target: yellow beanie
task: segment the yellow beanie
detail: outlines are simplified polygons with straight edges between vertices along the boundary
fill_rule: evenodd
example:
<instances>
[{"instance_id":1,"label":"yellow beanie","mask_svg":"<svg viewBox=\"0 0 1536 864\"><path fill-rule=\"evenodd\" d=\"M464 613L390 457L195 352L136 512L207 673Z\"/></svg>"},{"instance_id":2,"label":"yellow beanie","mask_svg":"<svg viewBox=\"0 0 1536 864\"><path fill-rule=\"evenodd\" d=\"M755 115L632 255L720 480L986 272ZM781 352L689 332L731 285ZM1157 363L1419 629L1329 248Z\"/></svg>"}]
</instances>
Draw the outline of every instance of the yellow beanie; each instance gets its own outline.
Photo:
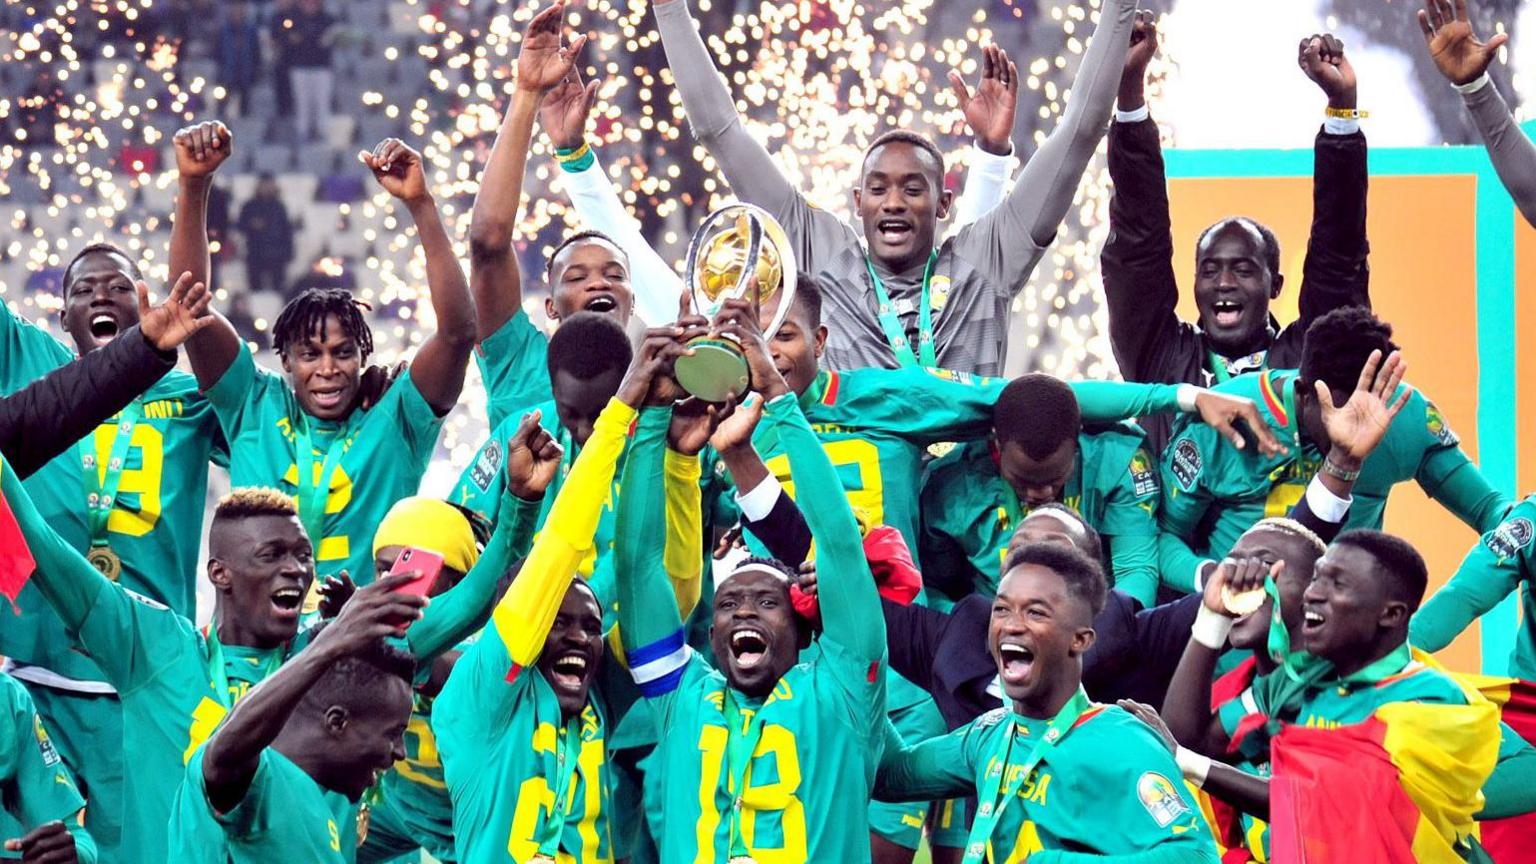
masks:
<instances>
[{"instance_id":1,"label":"yellow beanie","mask_svg":"<svg viewBox=\"0 0 1536 864\"><path fill-rule=\"evenodd\" d=\"M373 554L388 546L407 546L419 548L442 555L446 566L467 574L479 556L470 522L462 512L445 501L423 496L411 496L403 499L394 504L377 528L373 544Z\"/></svg>"}]
</instances>

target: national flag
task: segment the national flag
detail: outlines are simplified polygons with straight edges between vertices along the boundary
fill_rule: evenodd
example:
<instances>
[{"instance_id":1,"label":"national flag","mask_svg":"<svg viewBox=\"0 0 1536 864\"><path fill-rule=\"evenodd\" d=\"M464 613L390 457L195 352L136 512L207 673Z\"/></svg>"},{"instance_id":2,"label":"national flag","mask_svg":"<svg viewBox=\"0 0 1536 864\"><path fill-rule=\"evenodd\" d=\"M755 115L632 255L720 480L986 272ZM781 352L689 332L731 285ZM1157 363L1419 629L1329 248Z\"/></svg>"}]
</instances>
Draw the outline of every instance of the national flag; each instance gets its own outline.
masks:
<instances>
[{"instance_id":1,"label":"national flag","mask_svg":"<svg viewBox=\"0 0 1536 864\"><path fill-rule=\"evenodd\" d=\"M1480 790L1495 765L1499 742L1497 706L1471 691L1467 705L1395 702L1381 706L1364 722L1331 728L1286 727L1272 742L1270 800L1271 860L1285 864L1330 864L1347 860L1353 864L1410 864L1414 862L1460 862L1479 834L1472 815L1483 806Z\"/></svg>"},{"instance_id":2,"label":"national flag","mask_svg":"<svg viewBox=\"0 0 1536 864\"><path fill-rule=\"evenodd\" d=\"M1515 678L1459 674L1454 677L1472 686L1500 709L1500 719L1526 742L1536 744L1536 684ZM1495 864L1514 864L1531 860L1532 850L1536 848L1536 813L1480 822L1481 846Z\"/></svg>"},{"instance_id":3,"label":"national flag","mask_svg":"<svg viewBox=\"0 0 1536 864\"><path fill-rule=\"evenodd\" d=\"M20 614L16 601L21 591L36 568L36 563L9 502L0 491L0 594L7 598L11 604L13 612ZM0 472L4 472L9 465L0 459Z\"/></svg>"}]
</instances>

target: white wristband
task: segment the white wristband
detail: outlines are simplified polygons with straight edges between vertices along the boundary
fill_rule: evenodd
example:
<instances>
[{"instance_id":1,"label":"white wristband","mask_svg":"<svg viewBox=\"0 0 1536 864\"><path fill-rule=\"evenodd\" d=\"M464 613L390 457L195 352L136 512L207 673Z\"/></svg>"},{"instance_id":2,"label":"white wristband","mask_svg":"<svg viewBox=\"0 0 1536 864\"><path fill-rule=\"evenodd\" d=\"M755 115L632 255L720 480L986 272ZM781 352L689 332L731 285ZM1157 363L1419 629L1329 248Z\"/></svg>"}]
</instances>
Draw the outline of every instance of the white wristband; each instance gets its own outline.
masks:
<instances>
[{"instance_id":1,"label":"white wristband","mask_svg":"<svg viewBox=\"0 0 1536 864\"><path fill-rule=\"evenodd\" d=\"M1175 753L1175 760L1185 779L1192 783L1197 787L1202 787L1208 776L1212 762L1210 758L1179 745Z\"/></svg>"},{"instance_id":2,"label":"white wristband","mask_svg":"<svg viewBox=\"0 0 1536 864\"><path fill-rule=\"evenodd\" d=\"M1324 121L1323 126L1326 134L1340 136L1352 135L1359 131L1360 125L1358 119L1327 117Z\"/></svg>"},{"instance_id":3,"label":"white wristband","mask_svg":"<svg viewBox=\"0 0 1536 864\"><path fill-rule=\"evenodd\" d=\"M1116 109L1114 113L1114 120L1118 123L1131 123L1143 121L1149 118L1149 107L1145 102L1139 107L1128 111Z\"/></svg>"},{"instance_id":4,"label":"white wristband","mask_svg":"<svg viewBox=\"0 0 1536 864\"><path fill-rule=\"evenodd\" d=\"M1191 637L1197 643L1214 651L1220 651L1224 648L1229 633L1233 625L1233 619L1211 610L1202 603L1192 626Z\"/></svg>"},{"instance_id":5,"label":"white wristband","mask_svg":"<svg viewBox=\"0 0 1536 864\"><path fill-rule=\"evenodd\" d=\"M1452 88L1463 95L1469 95L1482 89L1491 83L1491 79L1486 71L1480 77L1466 84L1452 84Z\"/></svg>"},{"instance_id":6,"label":"white wristband","mask_svg":"<svg viewBox=\"0 0 1536 864\"><path fill-rule=\"evenodd\" d=\"M1320 477L1315 475L1306 488L1305 497L1306 502L1313 515L1326 522L1337 524L1343 521L1353 501L1353 497L1342 498L1330 491Z\"/></svg>"},{"instance_id":7,"label":"white wristband","mask_svg":"<svg viewBox=\"0 0 1536 864\"><path fill-rule=\"evenodd\" d=\"M1197 410L1196 403L1197 398L1204 389L1191 384L1181 384L1177 386L1176 396L1178 406L1183 413L1192 413Z\"/></svg>"}]
</instances>

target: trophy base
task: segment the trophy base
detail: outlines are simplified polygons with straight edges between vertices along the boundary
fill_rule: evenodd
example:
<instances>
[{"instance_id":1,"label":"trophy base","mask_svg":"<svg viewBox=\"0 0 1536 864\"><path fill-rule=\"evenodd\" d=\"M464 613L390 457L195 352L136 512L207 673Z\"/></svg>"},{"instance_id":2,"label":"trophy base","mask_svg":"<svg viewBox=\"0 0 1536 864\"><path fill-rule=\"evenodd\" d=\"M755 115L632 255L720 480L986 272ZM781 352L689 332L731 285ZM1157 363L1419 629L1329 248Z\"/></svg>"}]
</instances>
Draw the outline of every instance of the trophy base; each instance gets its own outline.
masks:
<instances>
[{"instance_id":1,"label":"trophy base","mask_svg":"<svg viewBox=\"0 0 1536 864\"><path fill-rule=\"evenodd\" d=\"M688 342L695 354L677 358L674 368L677 381L686 391L707 402L722 402L733 393L740 397L746 393L750 379L747 361L736 344L723 338L702 337Z\"/></svg>"}]
</instances>

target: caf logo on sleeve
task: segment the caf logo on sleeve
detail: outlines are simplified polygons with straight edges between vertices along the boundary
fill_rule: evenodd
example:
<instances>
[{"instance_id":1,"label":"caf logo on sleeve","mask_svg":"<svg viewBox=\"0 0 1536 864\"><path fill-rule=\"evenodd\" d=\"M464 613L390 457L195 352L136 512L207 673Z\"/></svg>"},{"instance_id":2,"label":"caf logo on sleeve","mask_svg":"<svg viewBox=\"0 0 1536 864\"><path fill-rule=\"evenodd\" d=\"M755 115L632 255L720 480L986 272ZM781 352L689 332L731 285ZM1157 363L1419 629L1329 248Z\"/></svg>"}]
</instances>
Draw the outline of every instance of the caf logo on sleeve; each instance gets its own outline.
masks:
<instances>
[{"instance_id":1,"label":"caf logo on sleeve","mask_svg":"<svg viewBox=\"0 0 1536 864\"><path fill-rule=\"evenodd\" d=\"M1528 546L1536 534L1536 528L1530 519L1519 517L1500 524L1488 537L1485 542L1486 547L1502 560L1513 557L1521 550Z\"/></svg>"},{"instance_id":2,"label":"caf logo on sleeve","mask_svg":"<svg viewBox=\"0 0 1536 864\"><path fill-rule=\"evenodd\" d=\"M1137 783L1137 794L1140 801L1159 827L1166 828L1191 811L1167 778L1157 772L1147 772L1142 774Z\"/></svg>"},{"instance_id":3,"label":"caf logo on sleeve","mask_svg":"<svg viewBox=\"0 0 1536 864\"><path fill-rule=\"evenodd\" d=\"M1198 447L1192 439L1185 438L1178 441L1175 445L1171 460L1171 469L1180 487L1187 492L1192 491L1203 467L1202 457Z\"/></svg>"},{"instance_id":4,"label":"caf logo on sleeve","mask_svg":"<svg viewBox=\"0 0 1536 864\"><path fill-rule=\"evenodd\" d=\"M52 767L60 763L61 758L42 723L41 718L34 714L34 730L40 755L45 766Z\"/></svg>"},{"instance_id":5,"label":"caf logo on sleeve","mask_svg":"<svg viewBox=\"0 0 1536 864\"><path fill-rule=\"evenodd\" d=\"M1130 470L1134 494L1139 497L1156 494L1158 490L1157 477L1152 465L1151 458L1144 449L1138 449L1133 456L1130 466Z\"/></svg>"},{"instance_id":6,"label":"caf logo on sleeve","mask_svg":"<svg viewBox=\"0 0 1536 864\"><path fill-rule=\"evenodd\" d=\"M488 492L501 468L503 460L500 442L496 438L492 437L481 450L471 468L471 481L483 492Z\"/></svg>"}]
</instances>

